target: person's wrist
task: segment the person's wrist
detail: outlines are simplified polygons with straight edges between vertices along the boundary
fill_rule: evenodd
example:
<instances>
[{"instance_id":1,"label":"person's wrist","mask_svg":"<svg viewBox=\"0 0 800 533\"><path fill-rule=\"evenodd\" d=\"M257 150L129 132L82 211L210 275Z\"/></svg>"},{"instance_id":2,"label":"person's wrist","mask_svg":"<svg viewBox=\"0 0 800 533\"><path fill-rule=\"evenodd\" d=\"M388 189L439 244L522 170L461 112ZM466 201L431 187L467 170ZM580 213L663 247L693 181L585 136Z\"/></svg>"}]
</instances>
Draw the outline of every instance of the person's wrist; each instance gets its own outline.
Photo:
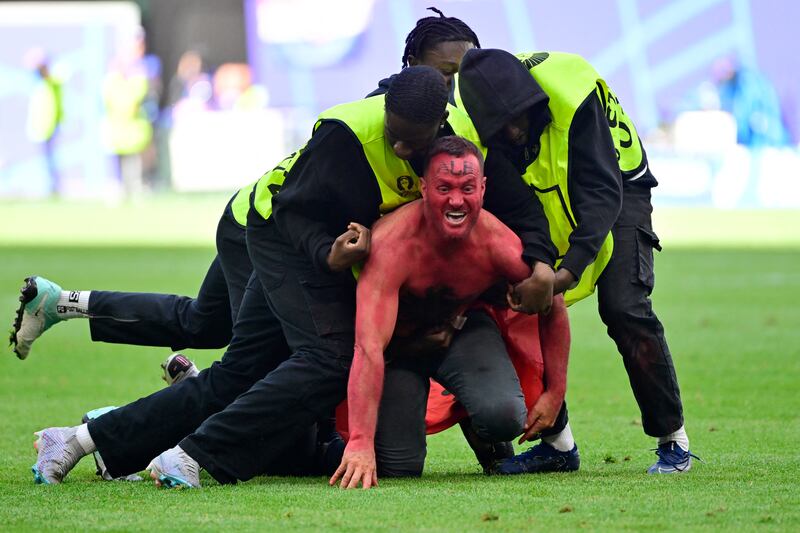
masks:
<instances>
[{"instance_id":1,"label":"person's wrist","mask_svg":"<svg viewBox=\"0 0 800 533\"><path fill-rule=\"evenodd\" d=\"M573 274L568 270L563 268L559 268L555 274L555 287L557 290L557 292L564 292L577 286L577 280Z\"/></svg>"},{"instance_id":2,"label":"person's wrist","mask_svg":"<svg viewBox=\"0 0 800 533\"><path fill-rule=\"evenodd\" d=\"M336 258L332 250L328 255L327 262L329 269L333 272L338 272L344 269L340 262Z\"/></svg>"},{"instance_id":3,"label":"person's wrist","mask_svg":"<svg viewBox=\"0 0 800 533\"><path fill-rule=\"evenodd\" d=\"M562 386L548 386L543 392L542 394L546 394L550 396L554 399L563 401L566 392L566 388Z\"/></svg>"},{"instance_id":4,"label":"person's wrist","mask_svg":"<svg viewBox=\"0 0 800 533\"><path fill-rule=\"evenodd\" d=\"M352 433L348 441L347 446L351 451L366 451L374 448L374 439L370 438L365 435L357 433Z\"/></svg>"},{"instance_id":5,"label":"person's wrist","mask_svg":"<svg viewBox=\"0 0 800 533\"><path fill-rule=\"evenodd\" d=\"M534 260L531 264L532 271L534 274L555 273L553 266L548 263L538 260Z\"/></svg>"}]
</instances>

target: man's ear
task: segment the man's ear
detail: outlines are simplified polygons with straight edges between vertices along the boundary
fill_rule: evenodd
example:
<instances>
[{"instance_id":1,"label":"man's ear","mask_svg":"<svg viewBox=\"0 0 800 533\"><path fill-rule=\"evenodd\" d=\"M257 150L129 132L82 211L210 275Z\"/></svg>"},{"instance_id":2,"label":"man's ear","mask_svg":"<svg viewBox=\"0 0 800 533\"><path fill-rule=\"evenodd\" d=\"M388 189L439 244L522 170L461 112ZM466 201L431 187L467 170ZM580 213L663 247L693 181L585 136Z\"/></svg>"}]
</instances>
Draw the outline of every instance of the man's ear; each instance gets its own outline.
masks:
<instances>
[{"instance_id":1,"label":"man's ear","mask_svg":"<svg viewBox=\"0 0 800 533\"><path fill-rule=\"evenodd\" d=\"M427 184L425 178L422 176L420 176L419 183L419 189L421 194L423 198L425 198L427 191Z\"/></svg>"},{"instance_id":2,"label":"man's ear","mask_svg":"<svg viewBox=\"0 0 800 533\"><path fill-rule=\"evenodd\" d=\"M411 66L415 66L419 65L419 61L416 57L416 56L409 54L407 58L408 65Z\"/></svg>"}]
</instances>

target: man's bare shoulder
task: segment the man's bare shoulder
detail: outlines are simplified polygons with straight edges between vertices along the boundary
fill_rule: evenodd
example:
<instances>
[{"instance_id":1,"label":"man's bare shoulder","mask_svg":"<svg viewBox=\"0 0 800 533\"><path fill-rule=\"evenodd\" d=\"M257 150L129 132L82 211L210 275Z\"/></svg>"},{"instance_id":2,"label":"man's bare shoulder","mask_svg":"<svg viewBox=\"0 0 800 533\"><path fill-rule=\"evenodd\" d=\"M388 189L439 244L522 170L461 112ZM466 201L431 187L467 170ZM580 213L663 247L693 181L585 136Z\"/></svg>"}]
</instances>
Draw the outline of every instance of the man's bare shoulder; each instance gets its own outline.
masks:
<instances>
[{"instance_id":1,"label":"man's bare shoulder","mask_svg":"<svg viewBox=\"0 0 800 533\"><path fill-rule=\"evenodd\" d=\"M528 266L522 261L523 246L519 237L507 226L492 214L483 210L476 226L478 238L481 246L488 250L492 261L511 281L518 281L529 275Z\"/></svg>"},{"instance_id":2,"label":"man's bare shoulder","mask_svg":"<svg viewBox=\"0 0 800 533\"><path fill-rule=\"evenodd\" d=\"M510 241L519 240L516 234L507 226L494 215L485 209L481 209L479 217L474 230L477 231L480 239L487 242L506 241Z\"/></svg>"},{"instance_id":3,"label":"man's bare shoulder","mask_svg":"<svg viewBox=\"0 0 800 533\"><path fill-rule=\"evenodd\" d=\"M421 201L417 200L398 208L380 219L371 228L371 250L364 266L364 274L369 273L369 278L373 280L376 273L383 283L390 279L397 281L402 284L406 274L414 269L409 266L417 256L418 243L414 238L422 216Z\"/></svg>"}]
</instances>

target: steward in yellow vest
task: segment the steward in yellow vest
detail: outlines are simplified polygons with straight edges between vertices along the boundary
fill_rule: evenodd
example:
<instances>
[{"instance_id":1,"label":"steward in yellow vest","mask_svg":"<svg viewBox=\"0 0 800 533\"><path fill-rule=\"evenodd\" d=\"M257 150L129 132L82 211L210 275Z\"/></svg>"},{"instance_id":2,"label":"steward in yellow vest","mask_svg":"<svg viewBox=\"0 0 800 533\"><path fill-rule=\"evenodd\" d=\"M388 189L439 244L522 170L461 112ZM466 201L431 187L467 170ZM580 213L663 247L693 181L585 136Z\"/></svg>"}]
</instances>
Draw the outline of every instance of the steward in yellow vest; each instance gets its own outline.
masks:
<instances>
[{"instance_id":1,"label":"steward in yellow vest","mask_svg":"<svg viewBox=\"0 0 800 533\"><path fill-rule=\"evenodd\" d=\"M281 205L287 217L282 229L300 249L308 253L317 268L332 270L329 259L336 236L353 221L367 228L381 215L419 197L419 177L423 158L428 145L436 136L459 135L478 145L482 152L486 152L470 119L464 112L448 104L442 118L421 117L432 122L434 129L404 139L411 121L391 112L391 96L378 95L336 106L320 114L308 144L290 155L262 177L256 185L253 207L262 220L259 225L275 216L281 226ZM488 176L485 207L520 235L525 246L525 259L530 264L552 265L555 255L546 236L546 221L527 187L520 185L514 168ZM530 303L536 312L548 307L524 296L519 299ZM317 158L326 161L319 170L307 170L316 166ZM346 180L330 180L336 174L347 176ZM294 175L298 176L288 187L283 184ZM429 67L412 67L433 72ZM312 147L318 156L310 157ZM319 230L327 227L326 236ZM328 159L337 161L333 166Z\"/></svg>"},{"instance_id":2,"label":"steward in yellow vest","mask_svg":"<svg viewBox=\"0 0 800 533\"><path fill-rule=\"evenodd\" d=\"M610 230L621 205L619 166L637 171L644 156L635 129L613 99L614 113L630 133L620 148L619 128L584 126L583 122L602 119L606 109L584 104L588 96L593 95L588 104L595 104L594 93L602 88L603 94L609 94L605 83L586 61L574 54L554 53L520 54L524 69L514 63L509 53L487 50L485 54L477 54L469 57L483 59L497 55L503 61L512 63L516 68L508 72L495 71L489 61L476 64L465 60L455 98L458 105L468 111L478 127L483 141L504 151L519 170L525 182L535 190L547 216L552 240L558 250L557 292L566 291L565 298L569 305L591 294L600 275L610 259L613 246ZM498 133L515 120L512 142L505 143L498 141ZM587 130L604 137L596 141L577 138ZM609 138L613 140L621 157L618 163L610 149ZM505 92L512 96L510 100L504 97Z\"/></svg>"},{"instance_id":3,"label":"steward in yellow vest","mask_svg":"<svg viewBox=\"0 0 800 533\"><path fill-rule=\"evenodd\" d=\"M691 466L688 438L684 429L682 407L677 379L662 325L652 309L650 295L654 286L653 249L660 250L659 241L651 226L651 188L658 184L648 168L646 154L633 124L606 83L584 59L577 55L554 52L525 53L516 57L501 50L469 50L461 61L457 99L472 119L485 146L503 151L541 200L550 223L550 232L560 254L554 290L567 292L565 296L571 303L590 294L597 284L600 315L621 354L641 413L644 432L658 438L658 460L647 472L654 473L686 472Z\"/></svg>"}]
</instances>

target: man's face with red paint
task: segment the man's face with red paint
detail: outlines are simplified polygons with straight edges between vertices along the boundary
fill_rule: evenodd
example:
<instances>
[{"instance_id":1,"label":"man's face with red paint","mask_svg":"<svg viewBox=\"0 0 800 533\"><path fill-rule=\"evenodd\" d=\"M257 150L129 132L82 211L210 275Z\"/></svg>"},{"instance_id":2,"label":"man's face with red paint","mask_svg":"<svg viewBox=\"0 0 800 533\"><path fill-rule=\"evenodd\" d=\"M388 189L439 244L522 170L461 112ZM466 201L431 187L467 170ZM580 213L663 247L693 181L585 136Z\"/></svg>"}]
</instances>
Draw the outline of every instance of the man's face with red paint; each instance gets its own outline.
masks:
<instances>
[{"instance_id":1,"label":"man's face with red paint","mask_svg":"<svg viewBox=\"0 0 800 533\"><path fill-rule=\"evenodd\" d=\"M483 175L477 158L471 154L459 156L442 153L433 157L426 168L424 177L421 181L421 189L424 215L433 228L442 236L449 239L462 239L468 235L477 221L482 205L486 179Z\"/></svg>"}]
</instances>

